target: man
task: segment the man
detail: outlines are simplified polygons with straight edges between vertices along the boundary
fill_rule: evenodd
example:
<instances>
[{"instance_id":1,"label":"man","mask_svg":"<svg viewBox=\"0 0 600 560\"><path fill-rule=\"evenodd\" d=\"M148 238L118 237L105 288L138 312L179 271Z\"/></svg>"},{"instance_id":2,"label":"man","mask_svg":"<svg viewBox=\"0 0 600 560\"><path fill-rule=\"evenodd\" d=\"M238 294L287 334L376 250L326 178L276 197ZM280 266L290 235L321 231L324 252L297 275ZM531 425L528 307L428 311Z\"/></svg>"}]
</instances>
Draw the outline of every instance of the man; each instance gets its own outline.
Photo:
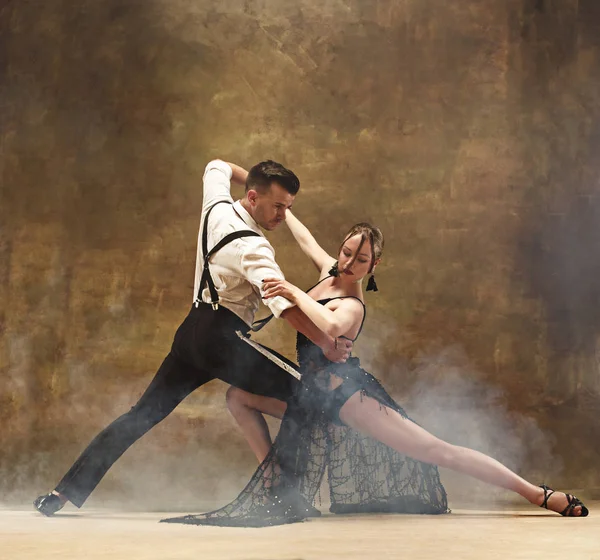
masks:
<instances>
[{"instance_id":1,"label":"man","mask_svg":"<svg viewBox=\"0 0 600 560\"><path fill-rule=\"evenodd\" d=\"M96 436L51 493L39 497L33 502L36 509L46 516L54 515L68 500L78 507L82 505L115 461L138 439L167 416L191 392L211 380L217 378L252 393L285 401L290 396L296 380L273 362L243 340L236 332L248 333L260 301L262 280L267 277L284 278L274 258L274 250L259 228L272 231L284 220L286 210L291 207L299 188L299 178L280 164L270 161L257 164L248 173L237 165L215 160L208 164L205 171L202 216L199 234L194 291L195 299L191 310L176 332L171 349L149 386L135 405ZM322 348L327 357L333 361L344 362L352 346L343 339L336 340L321 333L299 309L281 296L265 301L275 317L282 317ZM231 182L246 185L244 198L234 203L230 193Z\"/></svg>"}]
</instances>

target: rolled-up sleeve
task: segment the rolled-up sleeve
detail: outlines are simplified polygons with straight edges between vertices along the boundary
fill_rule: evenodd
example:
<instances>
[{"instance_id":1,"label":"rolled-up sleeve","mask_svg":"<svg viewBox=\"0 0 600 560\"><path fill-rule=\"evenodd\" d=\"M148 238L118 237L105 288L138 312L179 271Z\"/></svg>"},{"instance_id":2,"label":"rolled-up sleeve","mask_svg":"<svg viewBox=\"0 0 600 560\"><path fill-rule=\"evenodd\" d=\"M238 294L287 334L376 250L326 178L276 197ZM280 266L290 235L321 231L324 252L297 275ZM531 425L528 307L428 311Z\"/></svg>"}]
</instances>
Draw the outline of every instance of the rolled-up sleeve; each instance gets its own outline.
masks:
<instances>
[{"instance_id":1,"label":"rolled-up sleeve","mask_svg":"<svg viewBox=\"0 0 600 560\"><path fill-rule=\"evenodd\" d=\"M249 244L245 244L241 259L241 266L244 277L256 287L263 296L262 281L266 278L277 278L284 279L284 275L275 261L274 251L267 241L262 239ZM275 317L279 318L282 312L287 309L294 306L292 302L280 296L276 296L267 300L263 300L264 304L268 306Z\"/></svg>"},{"instance_id":2,"label":"rolled-up sleeve","mask_svg":"<svg viewBox=\"0 0 600 560\"><path fill-rule=\"evenodd\" d=\"M227 163L221 160L213 160L207 164L203 178L203 208L207 209L215 203L224 200L233 202L231 195L231 185L230 181L232 176L232 169Z\"/></svg>"}]
</instances>

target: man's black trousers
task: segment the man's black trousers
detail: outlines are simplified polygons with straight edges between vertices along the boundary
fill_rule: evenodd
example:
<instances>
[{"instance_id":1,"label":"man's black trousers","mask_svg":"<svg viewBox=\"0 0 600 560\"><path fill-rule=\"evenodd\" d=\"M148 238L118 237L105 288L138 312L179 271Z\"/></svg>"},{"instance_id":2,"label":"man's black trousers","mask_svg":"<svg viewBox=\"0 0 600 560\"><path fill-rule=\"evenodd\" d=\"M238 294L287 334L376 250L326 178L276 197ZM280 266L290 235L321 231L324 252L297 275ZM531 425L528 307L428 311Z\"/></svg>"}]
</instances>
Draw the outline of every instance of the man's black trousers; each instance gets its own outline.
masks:
<instances>
[{"instance_id":1,"label":"man's black trousers","mask_svg":"<svg viewBox=\"0 0 600 560\"><path fill-rule=\"evenodd\" d=\"M56 489L78 507L82 505L115 461L137 440L172 412L179 403L194 390L215 378L255 394L272 397L286 401L291 394L296 379L284 371L237 336L234 331L248 332L248 326L236 315L222 306L215 312L209 304L200 303L198 307L193 306L187 317L176 332L170 353L166 357L149 386L131 410L118 418L97 435L61 480Z\"/></svg>"}]
</instances>

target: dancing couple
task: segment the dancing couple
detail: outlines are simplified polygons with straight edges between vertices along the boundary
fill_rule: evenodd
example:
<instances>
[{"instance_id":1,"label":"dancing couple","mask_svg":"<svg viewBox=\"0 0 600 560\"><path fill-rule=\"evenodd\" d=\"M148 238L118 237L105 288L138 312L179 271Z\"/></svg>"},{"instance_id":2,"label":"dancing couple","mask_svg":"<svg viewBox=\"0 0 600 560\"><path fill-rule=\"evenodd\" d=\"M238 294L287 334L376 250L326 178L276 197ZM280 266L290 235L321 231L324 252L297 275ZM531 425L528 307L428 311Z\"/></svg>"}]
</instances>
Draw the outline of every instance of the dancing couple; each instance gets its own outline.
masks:
<instances>
[{"instance_id":1,"label":"dancing couple","mask_svg":"<svg viewBox=\"0 0 600 560\"><path fill-rule=\"evenodd\" d=\"M248 172L236 165L216 160L206 166L201 226L199 234L193 306L174 336L173 346L151 383L134 407L98 434L51 493L38 497L33 504L43 515L52 515L68 501L80 508L110 467L134 442L164 418L191 392L216 377L230 384L226 401L260 464L248 485L233 503L213 512L163 520L169 522L237 526L260 526L287 523L321 515L313 504L326 472L328 478L332 513L368 512L446 513L448 500L436 466L446 467L520 494L531 503L567 516L587 516L588 510L576 497L527 482L497 461L477 451L443 442L412 421L372 375L362 369L350 352L367 316L361 282L370 275L367 288L376 289L373 273L383 254L383 237L379 229L365 223L355 224L344 238L335 258L327 254L290 210L300 185L294 173L273 161L261 162ZM260 229L271 231L284 221L319 273L319 282L306 293L285 280L274 258L274 251ZM274 316L284 318L297 332L297 365L277 353L248 339L261 297ZM263 414L282 418L280 431L272 444ZM245 196L234 203L230 191L231 183L245 186Z\"/></svg>"}]
</instances>

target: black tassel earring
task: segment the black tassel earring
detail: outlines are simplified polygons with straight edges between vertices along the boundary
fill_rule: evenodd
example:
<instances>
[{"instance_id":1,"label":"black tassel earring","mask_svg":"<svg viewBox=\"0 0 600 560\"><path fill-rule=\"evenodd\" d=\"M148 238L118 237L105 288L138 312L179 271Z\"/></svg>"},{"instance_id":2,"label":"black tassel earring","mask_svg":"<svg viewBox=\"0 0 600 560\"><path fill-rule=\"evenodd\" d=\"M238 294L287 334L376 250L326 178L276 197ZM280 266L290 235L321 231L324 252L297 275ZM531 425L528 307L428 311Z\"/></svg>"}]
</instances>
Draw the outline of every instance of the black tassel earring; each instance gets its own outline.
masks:
<instances>
[{"instance_id":1,"label":"black tassel earring","mask_svg":"<svg viewBox=\"0 0 600 560\"><path fill-rule=\"evenodd\" d=\"M378 289L375 279L374 274L370 274L372 275L370 276L367 284L366 291L373 291L377 293Z\"/></svg>"},{"instance_id":2,"label":"black tassel earring","mask_svg":"<svg viewBox=\"0 0 600 560\"><path fill-rule=\"evenodd\" d=\"M334 277L338 277L339 276L338 265L338 261L336 261L333 265L329 271L329 275Z\"/></svg>"}]
</instances>

